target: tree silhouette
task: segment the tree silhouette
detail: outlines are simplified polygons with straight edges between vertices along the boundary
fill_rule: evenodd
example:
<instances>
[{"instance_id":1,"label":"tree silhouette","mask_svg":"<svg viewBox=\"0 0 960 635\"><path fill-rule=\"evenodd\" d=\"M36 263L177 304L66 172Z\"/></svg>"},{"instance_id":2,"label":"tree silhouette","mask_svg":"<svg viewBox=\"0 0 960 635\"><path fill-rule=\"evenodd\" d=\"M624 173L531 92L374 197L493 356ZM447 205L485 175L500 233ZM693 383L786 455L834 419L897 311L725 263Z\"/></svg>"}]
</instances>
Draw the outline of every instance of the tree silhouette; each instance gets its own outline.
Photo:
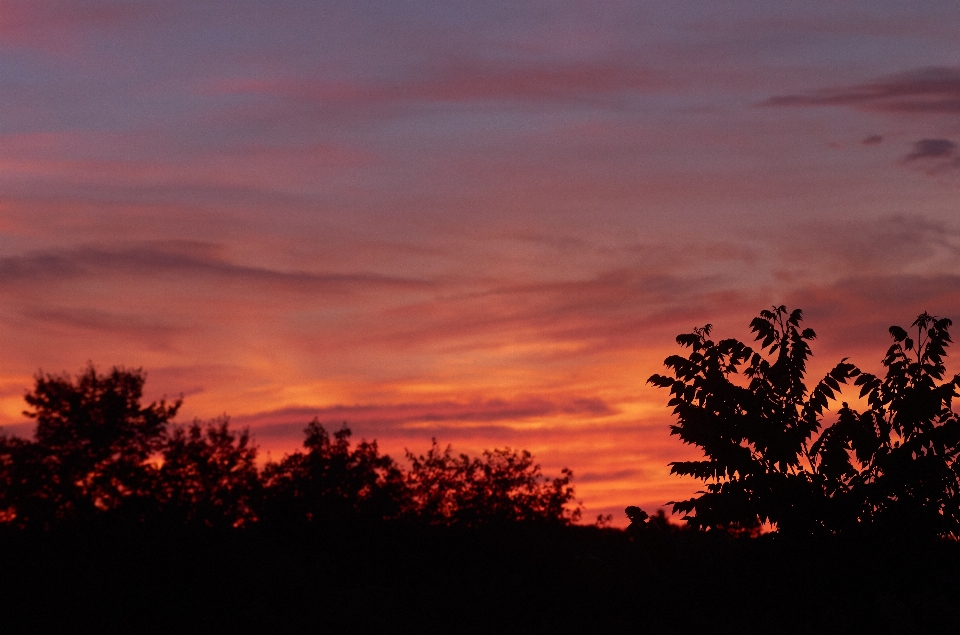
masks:
<instances>
[{"instance_id":1,"label":"tree silhouette","mask_svg":"<svg viewBox=\"0 0 960 635\"><path fill-rule=\"evenodd\" d=\"M263 473L266 501L265 513L271 518L285 522L326 521L359 518L381 520L399 517L406 507L407 493L402 472L389 456L379 454L376 442L363 441L351 450L349 439L352 432L345 426L335 433L332 438L315 418L305 429L306 437L303 444L307 452L296 452L287 456L278 463L267 464Z\"/></svg>"},{"instance_id":2,"label":"tree silhouette","mask_svg":"<svg viewBox=\"0 0 960 635\"><path fill-rule=\"evenodd\" d=\"M913 323L918 337L913 341L900 326L889 329L895 341L882 361L888 372L883 380L861 371L844 358L809 392L804 381L814 330L800 328L803 312L777 306L750 322L761 350L757 351L735 339L711 340L711 325L677 337L677 342L691 351L688 356L673 355L664 361L674 376L653 375L648 382L671 391L670 405L678 422L670 428L683 442L701 447L705 460L671 463L671 472L705 480L707 489L697 497L672 504L692 526L751 532L766 522L783 533L810 534L872 531L957 536L958 528L960 425L951 407L960 377L941 384L951 321L923 314ZM862 414L843 403L835 423L825 426L824 412L842 386L853 379L870 406Z\"/></svg>"},{"instance_id":3,"label":"tree silhouette","mask_svg":"<svg viewBox=\"0 0 960 635\"><path fill-rule=\"evenodd\" d=\"M15 523L48 525L69 520L82 520L100 512L119 512L123 508L136 508L151 497L157 468L148 461L162 446L167 422L175 416L181 402L168 403L162 400L141 406L145 378L141 370L114 369L103 376L90 366L75 378L40 373L36 376L34 389L24 397L30 408L25 415L36 420L35 442L6 440L3 444L7 486L4 504L16 518Z\"/></svg>"},{"instance_id":4,"label":"tree silhouette","mask_svg":"<svg viewBox=\"0 0 960 635\"><path fill-rule=\"evenodd\" d=\"M866 397L868 408L861 413L844 403L837 422L827 429L812 448L835 496L845 500L842 509L846 525L870 521L880 532L913 535L960 536L960 439L960 420L951 407L960 385L960 374L944 382L946 349L952 341L949 335L951 321L922 313L910 326L917 331L914 338L902 327L893 326L889 330L894 341L882 359L887 371L883 379L864 372L857 379L861 397Z\"/></svg>"}]
</instances>

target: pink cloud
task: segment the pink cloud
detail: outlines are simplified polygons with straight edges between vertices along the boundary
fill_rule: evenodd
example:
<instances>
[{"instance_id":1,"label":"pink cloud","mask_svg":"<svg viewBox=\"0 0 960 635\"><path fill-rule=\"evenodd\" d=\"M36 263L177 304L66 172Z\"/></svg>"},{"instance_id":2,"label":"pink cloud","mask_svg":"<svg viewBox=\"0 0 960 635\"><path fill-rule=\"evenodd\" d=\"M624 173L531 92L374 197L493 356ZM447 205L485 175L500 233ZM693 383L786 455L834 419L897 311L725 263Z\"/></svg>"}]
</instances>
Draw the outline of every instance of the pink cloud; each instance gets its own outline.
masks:
<instances>
[{"instance_id":1,"label":"pink cloud","mask_svg":"<svg viewBox=\"0 0 960 635\"><path fill-rule=\"evenodd\" d=\"M556 62L540 64L535 63L467 61L462 59L429 70L424 78L415 76L393 83L362 84L349 82L267 78L218 79L198 89L201 94L229 94L279 96L327 104L415 102L535 101L581 99L623 92L661 90L665 84L655 72L618 62Z\"/></svg>"},{"instance_id":2,"label":"pink cloud","mask_svg":"<svg viewBox=\"0 0 960 635\"><path fill-rule=\"evenodd\" d=\"M148 18L155 27L159 20L164 20L179 12L184 4L178 0L173 0L157 3L148 1L130 2L108 2L68 0L0 0L0 48L32 49L63 54L74 54L80 46L91 42L91 37L106 30L115 30L135 24L143 24Z\"/></svg>"},{"instance_id":3,"label":"pink cloud","mask_svg":"<svg viewBox=\"0 0 960 635\"><path fill-rule=\"evenodd\" d=\"M0 0L0 32L7 36L44 28L81 24L104 25L111 25L124 22L132 17L143 15L150 2L79 2L75 0Z\"/></svg>"},{"instance_id":4,"label":"pink cloud","mask_svg":"<svg viewBox=\"0 0 960 635\"><path fill-rule=\"evenodd\" d=\"M317 141L298 141L285 144L274 141L226 143L217 148L194 148L166 139L154 139L141 131L118 133L79 131L9 134L0 138L0 164L8 182L18 178L17 185L37 195L44 191L35 181L45 181L61 188L68 186L99 189L113 199L124 196L145 198L156 197L158 190L183 193L194 193L220 191L244 192L252 204L255 200L254 191L263 196L282 197L288 189L302 190L328 178L374 166L378 160L375 153L345 144ZM77 203L75 194L64 203Z\"/></svg>"}]
</instances>

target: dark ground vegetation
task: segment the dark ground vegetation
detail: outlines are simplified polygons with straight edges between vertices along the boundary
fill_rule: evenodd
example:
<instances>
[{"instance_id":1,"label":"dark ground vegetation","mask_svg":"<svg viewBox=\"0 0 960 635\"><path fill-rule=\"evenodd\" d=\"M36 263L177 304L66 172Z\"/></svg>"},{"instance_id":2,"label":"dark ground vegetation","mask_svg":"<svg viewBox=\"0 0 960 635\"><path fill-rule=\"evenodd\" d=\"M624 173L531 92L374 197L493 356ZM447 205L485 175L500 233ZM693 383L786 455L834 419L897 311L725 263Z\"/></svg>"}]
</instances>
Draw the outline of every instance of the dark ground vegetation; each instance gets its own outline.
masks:
<instances>
[{"instance_id":1,"label":"dark ground vegetation","mask_svg":"<svg viewBox=\"0 0 960 635\"><path fill-rule=\"evenodd\" d=\"M303 450L259 467L247 432L232 430L225 419L179 427L171 424L180 402L142 404L143 373L118 368L104 375L91 367L75 378L40 374L26 399L37 425L33 440L0 437L0 604L6 625L25 624L31 631L176 632L180 631L530 633L538 632L725 633L956 633L955 605L960 597L958 422L951 405L959 380L944 380L950 322L922 314L914 324L916 335L891 327L894 342L883 360L886 377L873 377L844 360L810 391L803 383L813 332L799 327L802 314L778 307L753 321L760 351L735 340L712 341L709 326L677 338L690 354L667 358L672 377L655 375L650 382L671 390L675 435L703 449L705 460L673 464L673 471L703 479L705 491L674 506L687 519L684 528L632 506L625 511L633 524L626 530L576 524L579 514L568 470L553 479L542 474L529 453L503 449L472 458L435 446L402 466L367 442L352 443L346 427L330 435L317 421L306 426ZM863 408L843 404L832 418L827 409L847 381L859 388Z\"/></svg>"},{"instance_id":2,"label":"dark ground vegetation","mask_svg":"<svg viewBox=\"0 0 960 635\"><path fill-rule=\"evenodd\" d=\"M704 532L657 534L636 538L617 530L578 526L516 525L481 529L345 524L296 530L135 530L90 526L78 531L45 533L2 532L0 587L6 624L25 623L43 631L178 632L208 629L219 632L601 633L956 633L955 601L960 593L960 552L953 543L876 545L841 540L782 542L775 536L748 539Z\"/></svg>"}]
</instances>

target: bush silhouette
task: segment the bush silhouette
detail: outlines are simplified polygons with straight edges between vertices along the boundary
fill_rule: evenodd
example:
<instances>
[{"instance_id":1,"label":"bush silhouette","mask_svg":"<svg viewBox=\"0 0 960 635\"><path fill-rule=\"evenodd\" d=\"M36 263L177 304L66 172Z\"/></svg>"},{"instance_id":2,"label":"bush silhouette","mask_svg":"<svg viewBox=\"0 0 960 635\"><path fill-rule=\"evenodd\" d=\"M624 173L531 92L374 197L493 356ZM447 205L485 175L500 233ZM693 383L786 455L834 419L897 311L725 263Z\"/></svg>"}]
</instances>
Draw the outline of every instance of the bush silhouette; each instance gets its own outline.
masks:
<instances>
[{"instance_id":1,"label":"bush silhouette","mask_svg":"<svg viewBox=\"0 0 960 635\"><path fill-rule=\"evenodd\" d=\"M751 533L765 523L784 534L806 535L848 533L935 537L960 535L960 463L960 422L951 408L960 377L943 382L951 321L923 314L914 321L915 339L899 326L889 328L894 341L882 361L887 373L882 379L861 371L844 358L810 391L804 382L814 330L800 328L803 312L779 306L762 313L750 323L761 349L757 351L736 339L711 340L711 325L677 337L677 343L690 350L688 356L674 355L664 361L674 376L653 375L648 382L669 390L676 423L670 428L683 442L700 447L705 460L671 463L671 472L704 480L707 489L696 497L672 504L692 526ZM868 404L862 413L842 402L835 423L826 424L823 413L837 397L842 385L852 381Z\"/></svg>"},{"instance_id":2,"label":"bush silhouette","mask_svg":"<svg viewBox=\"0 0 960 635\"><path fill-rule=\"evenodd\" d=\"M573 473L564 468L559 477L552 479L544 477L528 451L517 452L507 448L484 452L483 459L472 459L464 454L453 456L449 446L441 452L435 440L426 455L416 456L408 451L407 457L411 464L407 479L412 504L417 516L433 524L472 526L487 524L531 521L568 522L579 520L581 513L579 506L567 509L575 495L570 483Z\"/></svg>"}]
</instances>

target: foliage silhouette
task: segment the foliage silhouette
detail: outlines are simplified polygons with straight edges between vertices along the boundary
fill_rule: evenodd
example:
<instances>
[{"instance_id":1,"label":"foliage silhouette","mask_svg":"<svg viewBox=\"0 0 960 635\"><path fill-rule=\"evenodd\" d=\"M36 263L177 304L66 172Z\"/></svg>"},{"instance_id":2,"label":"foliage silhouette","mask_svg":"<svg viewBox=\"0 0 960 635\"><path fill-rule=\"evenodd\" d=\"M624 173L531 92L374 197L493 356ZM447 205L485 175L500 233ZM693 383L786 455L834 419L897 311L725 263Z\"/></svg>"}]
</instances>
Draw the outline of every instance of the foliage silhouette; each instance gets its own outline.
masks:
<instances>
[{"instance_id":1,"label":"foliage silhouette","mask_svg":"<svg viewBox=\"0 0 960 635\"><path fill-rule=\"evenodd\" d=\"M671 463L671 472L704 480L707 488L696 497L672 504L693 527L753 533L765 523L784 534L802 535L847 533L960 537L960 463L960 422L951 408L960 377L942 383L951 322L922 313L913 323L916 339L899 326L889 328L894 341L882 361L887 373L883 379L864 373L844 358L810 391L804 382L814 330L801 328L802 312L780 306L763 312L750 323L761 350L757 351L736 339L712 340L710 325L676 337L679 344L691 350L687 356L675 355L664 360L673 376L655 374L647 381L656 386L669 389L676 422L671 429L683 442L701 447L706 459ZM826 424L824 411L851 379L869 406L861 413L843 402L833 423Z\"/></svg>"}]
</instances>

